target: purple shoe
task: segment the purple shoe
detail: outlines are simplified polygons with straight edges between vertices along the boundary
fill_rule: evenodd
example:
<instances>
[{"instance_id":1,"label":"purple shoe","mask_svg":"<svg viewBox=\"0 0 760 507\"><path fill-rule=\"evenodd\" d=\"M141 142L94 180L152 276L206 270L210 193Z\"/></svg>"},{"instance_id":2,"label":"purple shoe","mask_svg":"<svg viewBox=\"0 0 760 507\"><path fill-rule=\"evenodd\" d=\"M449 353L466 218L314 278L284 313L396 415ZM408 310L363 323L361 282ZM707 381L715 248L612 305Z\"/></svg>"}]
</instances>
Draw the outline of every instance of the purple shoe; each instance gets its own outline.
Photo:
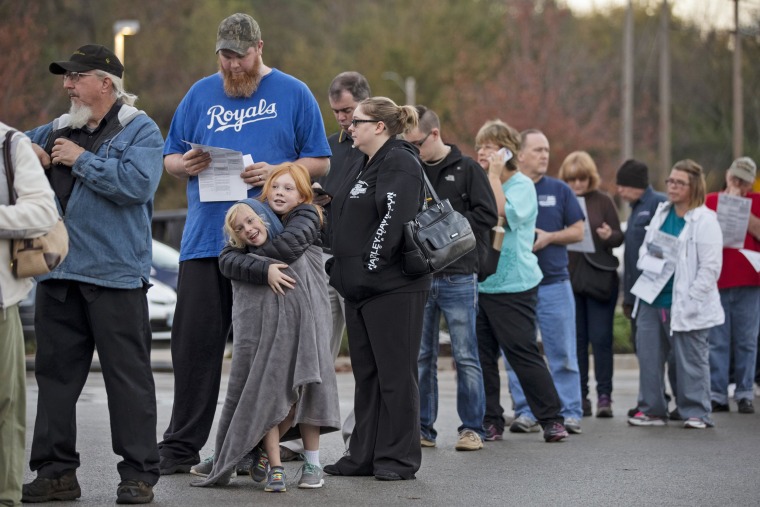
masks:
<instances>
[{"instance_id":1,"label":"purple shoe","mask_svg":"<svg viewBox=\"0 0 760 507\"><path fill-rule=\"evenodd\" d=\"M503 429L497 428L494 424L489 424L485 426L485 430L486 434L485 439L487 441L499 441L503 440Z\"/></svg>"},{"instance_id":2,"label":"purple shoe","mask_svg":"<svg viewBox=\"0 0 760 507\"><path fill-rule=\"evenodd\" d=\"M544 438L546 442L556 442L560 441L569 436L568 432L563 424L558 422L554 422L547 425L544 429Z\"/></svg>"}]
</instances>

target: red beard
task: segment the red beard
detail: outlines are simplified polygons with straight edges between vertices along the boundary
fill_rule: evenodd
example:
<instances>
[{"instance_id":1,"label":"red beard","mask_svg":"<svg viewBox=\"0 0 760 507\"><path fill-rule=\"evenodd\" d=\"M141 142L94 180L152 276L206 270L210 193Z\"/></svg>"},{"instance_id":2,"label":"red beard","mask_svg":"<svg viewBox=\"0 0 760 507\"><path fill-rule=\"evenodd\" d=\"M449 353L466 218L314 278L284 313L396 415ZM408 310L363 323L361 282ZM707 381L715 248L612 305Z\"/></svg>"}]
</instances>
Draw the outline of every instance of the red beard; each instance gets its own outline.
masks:
<instances>
[{"instance_id":1,"label":"red beard","mask_svg":"<svg viewBox=\"0 0 760 507\"><path fill-rule=\"evenodd\" d=\"M250 71L242 73L233 73L229 71L225 71L219 61L219 70L222 74L224 82L224 90L226 95L232 98L249 98L256 92L261 78L260 73L261 61L257 58L253 67Z\"/></svg>"}]
</instances>

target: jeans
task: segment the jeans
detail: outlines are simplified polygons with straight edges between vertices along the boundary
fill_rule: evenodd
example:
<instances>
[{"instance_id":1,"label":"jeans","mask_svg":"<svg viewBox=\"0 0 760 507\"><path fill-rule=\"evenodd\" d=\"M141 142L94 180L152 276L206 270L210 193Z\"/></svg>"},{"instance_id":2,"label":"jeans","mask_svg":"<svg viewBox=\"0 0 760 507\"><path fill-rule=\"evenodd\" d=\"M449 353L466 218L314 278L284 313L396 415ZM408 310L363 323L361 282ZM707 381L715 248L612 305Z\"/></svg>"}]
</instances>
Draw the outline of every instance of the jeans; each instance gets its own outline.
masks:
<instances>
[{"instance_id":1,"label":"jeans","mask_svg":"<svg viewBox=\"0 0 760 507\"><path fill-rule=\"evenodd\" d=\"M418 359L420 403L421 436L434 442L438 433L433 427L437 417L438 407L438 391L437 374L439 342L439 326L441 314L445 317L450 332L452 352L456 368L457 390L457 410L462 423L458 430L470 429L485 437L482 426L485 410L485 396L482 373L480 364L476 331L476 320L478 305L478 295L475 274L435 275L425 309L421 345Z\"/></svg>"},{"instance_id":2,"label":"jeans","mask_svg":"<svg viewBox=\"0 0 760 507\"><path fill-rule=\"evenodd\" d=\"M637 348L640 368L639 381L639 409L647 415L668 418L668 406L664 393L664 366L671 352L674 360L676 381L675 394L679 415L684 419L699 418L712 427L710 399L709 348L708 338L709 328L684 332L670 332L670 309L655 308L641 301L637 316Z\"/></svg>"},{"instance_id":3,"label":"jeans","mask_svg":"<svg viewBox=\"0 0 760 507\"><path fill-rule=\"evenodd\" d=\"M592 347L594 360L594 369L597 396L606 395L611 397L612 389L613 367L613 322L618 293L616 283L616 289L608 301L600 301L590 297L575 294L577 347L577 353L581 384L581 394L584 399L589 396L589 343Z\"/></svg>"},{"instance_id":4,"label":"jeans","mask_svg":"<svg viewBox=\"0 0 760 507\"><path fill-rule=\"evenodd\" d=\"M547 285L539 285L537 315L544 351L556 389L562 404L561 414L565 419L572 418L580 420L582 416L581 386L577 355L577 347L575 323L575 303L570 283L568 280ZM523 416L537 420L528 406L522 386L513 370L508 368L509 387L515 404L515 417Z\"/></svg>"},{"instance_id":5,"label":"jeans","mask_svg":"<svg viewBox=\"0 0 760 507\"><path fill-rule=\"evenodd\" d=\"M736 287L720 290L720 296L725 315L725 321L723 325L712 328L709 335L710 349L709 358L710 362L711 400L721 404L728 404L729 367L732 350L734 361L734 377L736 381L735 400L753 399L753 380L756 367L758 327L760 327L760 287L749 286L745 287Z\"/></svg>"}]
</instances>

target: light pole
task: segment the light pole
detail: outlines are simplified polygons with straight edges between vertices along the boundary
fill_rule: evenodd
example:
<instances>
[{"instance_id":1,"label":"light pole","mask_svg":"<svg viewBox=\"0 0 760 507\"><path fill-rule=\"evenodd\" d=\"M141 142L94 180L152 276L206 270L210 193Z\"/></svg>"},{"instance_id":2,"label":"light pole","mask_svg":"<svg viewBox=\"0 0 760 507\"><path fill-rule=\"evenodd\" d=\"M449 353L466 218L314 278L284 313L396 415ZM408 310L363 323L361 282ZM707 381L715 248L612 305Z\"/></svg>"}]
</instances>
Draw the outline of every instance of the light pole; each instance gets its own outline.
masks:
<instances>
[{"instance_id":1,"label":"light pole","mask_svg":"<svg viewBox=\"0 0 760 507\"><path fill-rule=\"evenodd\" d=\"M390 80L396 83L405 93L405 104L414 106L416 103L416 82L415 78L411 76L407 77L403 80L398 73L390 71L391 72L384 72L381 77L386 80Z\"/></svg>"},{"instance_id":2,"label":"light pole","mask_svg":"<svg viewBox=\"0 0 760 507\"><path fill-rule=\"evenodd\" d=\"M118 20L113 24L114 38L114 52L124 66L124 36L134 35L140 31L140 24L138 20Z\"/></svg>"}]
</instances>

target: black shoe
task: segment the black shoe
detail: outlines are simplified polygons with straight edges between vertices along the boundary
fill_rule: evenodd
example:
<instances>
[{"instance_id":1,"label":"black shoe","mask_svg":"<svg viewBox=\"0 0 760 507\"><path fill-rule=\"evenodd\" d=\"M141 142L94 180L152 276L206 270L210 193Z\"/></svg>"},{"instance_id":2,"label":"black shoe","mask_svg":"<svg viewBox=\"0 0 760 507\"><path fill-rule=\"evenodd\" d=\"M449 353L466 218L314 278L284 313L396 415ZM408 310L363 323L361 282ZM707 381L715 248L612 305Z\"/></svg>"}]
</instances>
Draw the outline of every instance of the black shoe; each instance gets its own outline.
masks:
<instances>
[{"instance_id":1,"label":"black shoe","mask_svg":"<svg viewBox=\"0 0 760 507\"><path fill-rule=\"evenodd\" d=\"M152 502L154 495L152 486L142 481L128 480L122 480L117 488L117 504L142 504Z\"/></svg>"},{"instance_id":2,"label":"black shoe","mask_svg":"<svg viewBox=\"0 0 760 507\"><path fill-rule=\"evenodd\" d=\"M674 408L669 414L669 419L672 420L677 421L681 421L682 419L679 413L677 408Z\"/></svg>"},{"instance_id":3,"label":"black shoe","mask_svg":"<svg viewBox=\"0 0 760 507\"><path fill-rule=\"evenodd\" d=\"M712 411L713 413L718 412L729 412L730 408L728 404L722 404L715 401L711 402Z\"/></svg>"},{"instance_id":4,"label":"black shoe","mask_svg":"<svg viewBox=\"0 0 760 507\"><path fill-rule=\"evenodd\" d=\"M584 398L582 402L582 413L583 417L588 417L592 415L592 405L589 399L588 398Z\"/></svg>"},{"instance_id":5,"label":"black shoe","mask_svg":"<svg viewBox=\"0 0 760 507\"><path fill-rule=\"evenodd\" d=\"M172 458L161 456L159 465L160 471L160 475L171 475L177 473L189 473L192 467L200 462L200 458L198 452L193 455L182 458Z\"/></svg>"},{"instance_id":6,"label":"black shoe","mask_svg":"<svg viewBox=\"0 0 760 507\"><path fill-rule=\"evenodd\" d=\"M737 402L738 408L738 412L742 414L754 414L755 410L753 406L752 400L746 399L742 399Z\"/></svg>"},{"instance_id":7,"label":"black shoe","mask_svg":"<svg viewBox=\"0 0 760 507\"><path fill-rule=\"evenodd\" d=\"M323 467L323 472L329 475L336 476L341 476L343 475L340 470L337 466L336 464L328 464Z\"/></svg>"},{"instance_id":8,"label":"black shoe","mask_svg":"<svg viewBox=\"0 0 760 507\"><path fill-rule=\"evenodd\" d=\"M401 476L393 471L385 470L378 470L374 472L374 476L377 480L384 481L394 481L407 480ZM413 475L410 479L416 479Z\"/></svg>"},{"instance_id":9,"label":"black shoe","mask_svg":"<svg viewBox=\"0 0 760 507\"><path fill-rule=\"evenodd\" d=\"M638 407L634 407L634 408L628 410L627 414L629 418L631 418L635 416L639 411Z\"/></svg>"},{"instance_id":10,"label":"black shoe","mask_svg":"<svg viewBox=\"0 0 760 507\"><path fill-rule=\"evenodd\" d=\"M29 503L34 503L54 501L63 501L74 500L81 497L81 490L77 480L76 471L72 470L54 479L39 477L39 476L30 483L23 485L22 492L22 502Z\"/></svg>"}]
</instances>

